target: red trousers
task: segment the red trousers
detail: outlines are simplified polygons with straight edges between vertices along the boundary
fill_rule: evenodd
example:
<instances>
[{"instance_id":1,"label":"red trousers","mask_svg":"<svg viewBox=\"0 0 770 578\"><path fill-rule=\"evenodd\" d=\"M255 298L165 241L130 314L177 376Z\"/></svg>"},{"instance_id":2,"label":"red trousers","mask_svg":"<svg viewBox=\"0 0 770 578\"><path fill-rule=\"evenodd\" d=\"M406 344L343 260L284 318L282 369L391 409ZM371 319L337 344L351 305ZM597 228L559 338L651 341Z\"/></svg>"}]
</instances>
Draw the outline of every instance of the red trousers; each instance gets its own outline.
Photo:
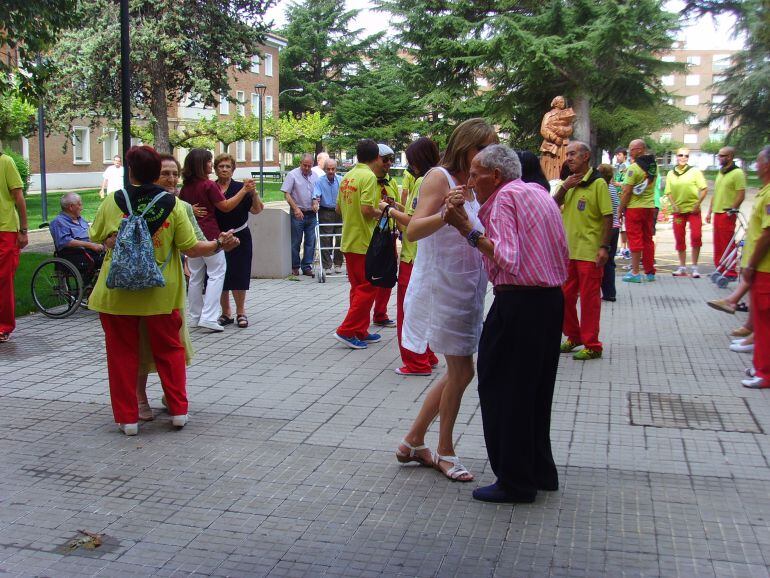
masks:
<instances>
[{"instance_id":1,"label":"red trousers","mask_svg":"<svg viewBox=\"0 0 770 578\"><path fill-rule=\"evenodd\" d=\"M691 247L702 247L702 218L700 212L696 213L675 213L673 216L673 230L675 241L675 251L686 251L686 229L688 222L690 227L690 235Z\"/></svg>"},{"instance_id":2,"label":"red trousers","mask_svg":"<svg viewBox=\"0 0 770 578\"><path fill-rule=\"evenodd\" d=\"M416 353L405 348L401 344L403 321L404 323L404 299L411 275L413 267L413 263L407 263L400 260L397 289L397 334L401 358L405 368L410 372L431 372L432 366L438 363L438 359L429 347L423 354Z\"/></svg>"},{"instance_id":3,"label":"red trousers","mask_svg":"<svg viewBox=\"0 0 770 578\"><path fill-rule=\"evenodd\" d=\"M382 289L372 285L365 277L365 254L343 253L347 267L348 278L350 285L350 303L347 315L337 330L338 334L344 337L354 337L362 340L368 335L372 308ZM387 305L387 299L384 304Z\"/></svg>"},{"instance_id":4,"label":"red trousers","mask_svg":"<svg viewBox=\"0 0 770 578\"><path fill-rule=\"evenodd\" d=\"M726 251L731 250L734 246L731 241L735 231L737 216L726 213L713 213L714 263L717 267ZM728 277L737 277L736 268L734 264L724 275Z\"/></svg>"},{"instance_id":5,"label":"red trousers","mask_svg":"<svg viewBox=\"0 0 770 578\"><path fill-rule=\"evenodd\" d=\"M19 263L20 250L18 244L18 232L0 232L0 333L11 333L15 328L15 308L14 275Z\"/></svg>"},{"instance_id":6,"label":"red trousers","mask_svg":"<svg viewBox=\"0 0 770 578\"><path fill-rule=\"evenodd\" d=\"M655 274L655 245L653 239L653 231L655 215L655 208L627 208L625 216L627 237L630 251L642 253L642 266L645 274Z\"/></svg>"},{"instance_id":7,"label":"red trousers","mask_svg":"<svg viewBox=\"0 0 770 578\"><path fill-rule=\"evenodd\" d=\"M568 277L562 288L564 296L564 310L563 333L572 343L583 344L586 348L594 350L602 350L602 344L599 340L601 301L601 284L604 268L596 266L595 262L575 260L570 260L568 270ZM577 307L578 295L580 299L580 320L578 320Z\"/></svg>"},{"instance_id":8,"label":"red trousers","mask_svg":"<svg viewBox=\"0 0 770 578\"><path fill-rule=\"evenodd\" d=\"M751 288L751 299L750 303L752 319L754 326L754 344L753 363L757 375L765 380L770 380L770 273L756 271Z\"/></svg>"},{"instance_id":9,"label":"red trousers","mask_svg":"<svg viewBox=\"0 0 770 578\"><path fill-rule=\"evenodd\" d=\"M116 315L100 313L100 318L105 335L110 395L114 418L117 423L138 423L138 403L136 393L136 386L139 364L139 321L144 318L154 360L156 365L170 414L175 415L183 415L188 413L188 404L186 390L185 350L179 335L182 319L177 309L169 314L142 316Z\"/></svg>"},{"instance_id":10,"label":"red trousers","mask_svg":"<svg viewBox=\"0 0 770 578\"><path fill-rule=\"evenodd\" d=\"M391 294L392 288L375 287L377 290L375 296L373 316L373 322L379 322L389 320L389 317L387 311L387 307Z\"/></svg>"}]
</instances>

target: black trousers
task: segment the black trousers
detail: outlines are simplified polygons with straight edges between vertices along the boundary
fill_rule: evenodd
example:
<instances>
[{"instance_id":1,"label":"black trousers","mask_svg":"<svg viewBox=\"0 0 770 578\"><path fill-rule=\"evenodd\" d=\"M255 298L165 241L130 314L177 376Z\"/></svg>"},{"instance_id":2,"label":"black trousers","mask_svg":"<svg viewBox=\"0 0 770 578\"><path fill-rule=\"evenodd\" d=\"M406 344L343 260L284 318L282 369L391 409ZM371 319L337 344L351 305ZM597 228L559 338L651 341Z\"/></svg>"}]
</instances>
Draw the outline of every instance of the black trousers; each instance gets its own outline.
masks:
<instances>
[{"instance_id":1,"label":"black trousers","mask_svg":"<svg viewBox=\"0 0 770 578\"><path fill-rule=\"evenodd\" d=\"M560 353L561 328L563 317L563 295L560 287L498 293L485 320L478 353L478 387L486 446L491 467L503 489L524 498L534 498L538 489L558 489L558 476L551 450L550 427L552 400Z\"/></svg>"},{"instance_id":2,"label":"black trousers","mask_svg":"<svg viewBox=\"0 0 770 578\"><path fill-rule=\"evenodd\" d=\"M615 259L619 238L620 228L612 229L610 243L609 258L604 268L601 288L602 298L616 298L616 277L615 272L616 266Z\"/></svg>"}]
</instances>

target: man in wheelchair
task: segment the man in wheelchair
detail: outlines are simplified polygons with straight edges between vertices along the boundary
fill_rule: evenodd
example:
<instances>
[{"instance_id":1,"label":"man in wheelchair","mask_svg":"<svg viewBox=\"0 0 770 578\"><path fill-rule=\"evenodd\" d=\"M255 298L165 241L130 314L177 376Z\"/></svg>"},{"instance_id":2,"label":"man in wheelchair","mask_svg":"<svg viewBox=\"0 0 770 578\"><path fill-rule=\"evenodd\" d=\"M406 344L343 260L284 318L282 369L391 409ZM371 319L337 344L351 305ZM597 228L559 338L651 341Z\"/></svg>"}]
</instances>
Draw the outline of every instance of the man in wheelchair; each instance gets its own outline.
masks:
<instances>
[{"instance_id":1,"label":"man in wheelchair","mask_svg":"<svg viewBox=\"0 0 770 578\"><path fill-rule=\"evenodd\" d=\"M72 192L64 194L60 201L62 211L49 223L50 230L54 243L56 255L71 262L79 271L86 285L91 284L94 273L101 267L105 252L105 245L91 242L89 238L89 223L81 216L83 208L82 200L78 194Z\"/></svg>"}]
</instances>

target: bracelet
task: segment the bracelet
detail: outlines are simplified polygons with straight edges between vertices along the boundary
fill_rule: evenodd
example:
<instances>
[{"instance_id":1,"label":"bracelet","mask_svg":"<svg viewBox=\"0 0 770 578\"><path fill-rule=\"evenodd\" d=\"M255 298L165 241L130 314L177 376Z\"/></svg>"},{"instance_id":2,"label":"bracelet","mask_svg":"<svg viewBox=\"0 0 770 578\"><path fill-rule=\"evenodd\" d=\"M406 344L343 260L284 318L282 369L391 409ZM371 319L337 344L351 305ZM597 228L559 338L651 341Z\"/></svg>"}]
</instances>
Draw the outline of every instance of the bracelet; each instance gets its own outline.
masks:
<instances>
[{"instance_id":1,"label":"bracelet","mask_svg":"<svg viewBox=\"0 0 770 578\"><path fill-rule=\"evenodd\" d=\"M609 245L603 244L605 245L600 245L599 249L604 249L608 251L609 252L611 248Z\"/></svg>"},{"instance_id":2,"label":"bracelet","mask_svg":"<svg viewBox=\"0 0 770 578\"><path fill-rule=\"evenodd\" d=\"M222 250L222 244L218 237L216 240L216 248L214 252L214 255Z\"/></svg>"}]
</instances>

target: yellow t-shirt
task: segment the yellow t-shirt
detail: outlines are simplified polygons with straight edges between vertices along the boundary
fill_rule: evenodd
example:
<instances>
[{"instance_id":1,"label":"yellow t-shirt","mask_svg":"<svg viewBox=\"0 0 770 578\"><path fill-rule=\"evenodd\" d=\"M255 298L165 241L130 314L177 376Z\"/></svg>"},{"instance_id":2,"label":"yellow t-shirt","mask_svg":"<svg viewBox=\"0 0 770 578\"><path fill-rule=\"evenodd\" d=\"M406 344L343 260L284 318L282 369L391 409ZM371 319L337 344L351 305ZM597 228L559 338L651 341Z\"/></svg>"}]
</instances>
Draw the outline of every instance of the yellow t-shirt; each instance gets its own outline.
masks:
<instances>
[{"instance_id":1,"label":"yellow t-shirt","mask_svg":"<svg viewBox=\"0 0 770 578\"><path fill-rule=\"evenodd\" d=\"M0 232L17 232L20 228L19 218L15 204L15 199L11 196L10 191L19 188L23 188L23 182L13 159L8 154L0 154Z\"/></svg>"},{"instance_id":2,"label":"yellow t-shirt","mask_svg":"<svg viewBox=\"0 0 770 578\"><path fill-rule=\"evenodd\" d=\"M744 173L740 168L736 167L726 173L718 172L715 182L712 209L712 213L723 213L734 206L737 191L741 190L745 191L746 185L746 181Z\"/></svg>"},{"instance_id":3,"label":"yellow t-shirt","mask_svg":"<svg viewBox=\"0 0 770 578\"><path fill-rule=\"evenodd\" d=\"M692 212L698 201L700 191L708 187L702 172L698 169L693 167L687 167L686 171L682 173L676 167L667 173L664 195L669 195L673 203L677 208L679 213L686 214Z\"/></svg>"},{"instance_id":4,"label":"yellow t-shirt","mask_svg":"<svg viewBox=\"0 0 770 578\"><path fill-rule=\"evenodd\" d=\"M89 300L89 309L110 314L143 316L167 314L176 309L183 309L186 295L185 286L179 250L187 250L197 244L197 239L182 202L177 202L165 222L153 236L156 263L161 267L172 249L168 264L162 269L166 286L139 290L110 289L105 285L111 262L112 251L107 252L97 281ZM101 204L88 234L93 242L101 243L111 234L117 232L124 214L114 200L113 192Z\"/></svg>"},{"instance_id":5,"label":"yellow t-shirt","mask_svg":"<svg viewBox=\"0 0 770 578\"><path fill-rule=\"evenodd\" d=\"M600 176L589 183L590 177L595 171L591 168L584 177L582 183L567 191L563 205L562 215L571 260L594 261L603 239L605 217L613 214L611 199L606 181Z\"/></svg>"},{"instance_id":6,"label":"yellow t-shirt","mask_svg":"<svg viewBox=\"0 0 770 578\"><path fill-rule=\"evenodd\" d=\"M347 173L340 184L338 200L342 216L343 224L341 251L359 254L366 254L376 223L376 219L365 218L361 212L361 207L367 205L377 209L381 199L380 190L376 176L366 164L358 163L352 170Z\"/></svg>"},{"instance_id":7,"label":"yellow t-shirt","mask_svg":"<svg viewBox=\"0 0 770 578\"><path fill-rule=\"evenodd\" d=\"M408 195L412 190L416 179L412 173L408 171L404 171L401 188L403 197L405 202Z\"/></svg>"},{"instance_id":8,"label":"yellow t-shirt","mask_svg":"<svg viewBox=\"0 0 770 578\"><path fill-rule=\"evenodd\" d=\"M747 265L751 254L754 250L757 241L766 229L770 228L770 184L763 187L758 193L755 199L754 205L748 223L748 228L742 261L742 265ZM755 270L766 273L770 273L770 250L764 256L757 266Z\"/></svg>"},{"instance_id":9,"label":"yellow t-shirt","mask_svg":"<svg viewBox=\"0 0 770 578\"><path fill-rule=\"evenodd\" d=\"M638 195L632 193L627 208L655 208L655 179L652 180L642 194ZM624 186L635 186L647 178L647 173L637 164L635 163L627 168L623 182Z\"/></svg>"},{"instance_id":10,"label":"yellow t-shirt","mask_svg":"<svg viewBox=\"0 0 770 578\"><path fill-rule=\"evenodd\" d=\"M419 189L424 177L420 177L415 181L411 181L411 187L408 191L405 207L405 213L411 217L414 213L417 205L419 193ZM401 248L400 261L407 263L412 263L416 257L417 249L417 241L409 241L403 233L401 240ZM402 231L405 231L405 228L401 227Z\"/></svg>"}]
</instances>

